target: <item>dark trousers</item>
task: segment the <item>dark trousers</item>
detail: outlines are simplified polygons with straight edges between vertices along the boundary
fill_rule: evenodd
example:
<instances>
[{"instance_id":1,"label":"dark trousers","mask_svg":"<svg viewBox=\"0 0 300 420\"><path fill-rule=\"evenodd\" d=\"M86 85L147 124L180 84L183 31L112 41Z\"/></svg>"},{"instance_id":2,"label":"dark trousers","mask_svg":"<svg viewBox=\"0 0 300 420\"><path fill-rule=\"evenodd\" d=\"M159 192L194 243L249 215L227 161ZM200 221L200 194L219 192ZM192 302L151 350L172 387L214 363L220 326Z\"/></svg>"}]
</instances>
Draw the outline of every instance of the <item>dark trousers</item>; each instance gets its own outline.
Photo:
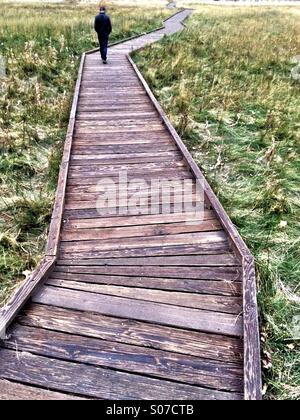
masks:
<instances>
[{"instance_id":1,"label":"dark trousers","mask_svg":"<svg viewBox=\"0 0 300 420\"><path fill-rule=\"evenodd\" d=\"M109 36L107 35L102 35L98 34L98 38L100 46L100 52L102 60L107 60L107 56L108 46Z\"/></svg>"}]
</instances>

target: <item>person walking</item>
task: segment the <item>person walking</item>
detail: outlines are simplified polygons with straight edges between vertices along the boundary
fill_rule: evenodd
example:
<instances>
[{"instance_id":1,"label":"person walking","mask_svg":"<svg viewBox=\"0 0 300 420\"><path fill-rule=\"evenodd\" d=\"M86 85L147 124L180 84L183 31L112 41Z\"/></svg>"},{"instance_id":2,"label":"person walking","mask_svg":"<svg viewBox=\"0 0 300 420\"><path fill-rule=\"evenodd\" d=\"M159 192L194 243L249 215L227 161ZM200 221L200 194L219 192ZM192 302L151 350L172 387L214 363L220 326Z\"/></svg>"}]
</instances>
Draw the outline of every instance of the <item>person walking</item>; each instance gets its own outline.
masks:
<instances>
[{"instance_id":1,"label":"person walking","mask_svg":"<svg viewBox=\"0 0 300 420\"><path fill-rule=\"evenodd\" d=\"M111 34L112 30L112 26L110 18L106 13L106 8L102 6L100 9L100 13L96 16L94 28L98 35L98 38L100 46L100 52L102 60L104 64L107 64L107 55L108 47L109 35Z\"/></svg>"}]
</instances>

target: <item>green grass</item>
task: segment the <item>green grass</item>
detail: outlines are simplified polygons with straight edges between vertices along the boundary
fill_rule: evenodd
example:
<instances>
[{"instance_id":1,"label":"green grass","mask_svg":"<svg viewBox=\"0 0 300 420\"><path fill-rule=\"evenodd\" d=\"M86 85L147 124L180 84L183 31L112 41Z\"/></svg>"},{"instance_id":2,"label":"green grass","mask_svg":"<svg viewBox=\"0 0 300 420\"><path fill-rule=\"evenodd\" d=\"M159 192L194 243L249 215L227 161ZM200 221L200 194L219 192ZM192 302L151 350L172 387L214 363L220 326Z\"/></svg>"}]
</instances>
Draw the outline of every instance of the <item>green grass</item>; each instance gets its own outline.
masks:
<instances>
[{"instance_id":1,"label":"green grass","mask_svg":"<svg viewBox=\"0 0 300 420\"><path fill-rule=\"evenodd\" d=\"M70 4L29 5L1 4L0 29L0 54L5 57L7 65L7 77L0 80L0 186L1 190L0 207L0 306L4 303L14 287L32 271L43 254L55 191L62 150L81 52L97 46L96 38L93 29L93 20L98 8L94 5L77 6ZM161 9L112 7L108 8L115 28L110 41L119 40L161 26L163 20L170 12Z\"/></svg>"},{"instance_id":2,"label":"green grass","mask_svg":"<svg viewBox=\"0 0 300 420\"><path fill-rule=\"evenodd\" d=\"M269 8L224 8L203 6L189 21L187 30L146 49L135 58L177 129L210 182L256 258L263 347L264 390L268 399L300 399L300 343L293 335L293 317L300 314L299 280L300 276L300 201L299 196L300 172L300 83L290 78L293 65L291 59L300 53L300 8L273 9Z\"/></svg>"}]
</instances>

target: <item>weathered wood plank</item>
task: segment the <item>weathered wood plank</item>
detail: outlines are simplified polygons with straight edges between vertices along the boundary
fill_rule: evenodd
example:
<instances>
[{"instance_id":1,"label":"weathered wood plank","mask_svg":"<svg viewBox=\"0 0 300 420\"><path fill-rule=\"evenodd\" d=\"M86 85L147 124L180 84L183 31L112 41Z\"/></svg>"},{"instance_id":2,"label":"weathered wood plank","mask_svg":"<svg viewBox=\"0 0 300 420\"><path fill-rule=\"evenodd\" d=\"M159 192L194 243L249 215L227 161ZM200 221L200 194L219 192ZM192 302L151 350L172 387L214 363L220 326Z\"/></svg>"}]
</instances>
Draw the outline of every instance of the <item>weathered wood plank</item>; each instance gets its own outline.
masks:
<instances>
[{"instance_id":1,"label":"weathered wood plank","mask_svg":"<svg viewBox=\"0 0 300 420\"><path fill-rule=\"evenodd\" d=\"M39 291L32 299L36 303L58 306L64 308L91 312L132 319L157 323L159 324L196 330L204 332L241 337L243 333L242 322L242 317L228 314L212 312L194 309L182 308L166 304L135 301L131 299L112 296L100 295L86 292L56 288L48 286Z\"/></svg>"},{"instance_id":2,"label":"weathered wood plank","mask_svg":"<svg viewBox=\"0 0 300 420\"><path fill-rule=\"evenodd\" d=\"M92 133L88 134L82 134L74 139L73 147L75 151L80 150L80 152L86 151L90 153L92 151L104 150L107 154L110 150L113 154L116 149L116 154L120 148L134 148L138 151L146 150L147 151L151 150L154 146L158 148L157 150L164 148L177 148L168 137L162 137L159 139L155 139L155 133L149 134L148 138L143 138L145 135L139 136L135 132L133 136L129 133L124 133L124 135L120 134L120 138L116 139L111 136L115 133L109 133L104 139L101 134L96 136Z\"/></svg>"},{"instance_id":3,"label":"weathered wood plank","mask_svg":"<svg viewBox=\"0 0 300 420\"><path fill-rule=\"evenodd\" d=\"M80 186L74 187L70 186L67 190L67 195L74 200L81 201L92 199L97 195L110 194L119 199L129 199L138 196L138 198L161 197L165 196L166 198L176 196L182 196L183 200L187 196L198 195L199 199L203 198L202 190L193 180L189 180L186 183L178 180L172 182L162 182L152 183L149 186L147 182L139 181L133 182L128 184L125 179L125 183L116 186L114 183L106 183L103 185Z\"/></svg>"},{"instance_id":4,"label":"weathered wood plank","mask_svg":"<svg viewBox=\"0 0 300 420\"><path fill-rule=\"evenodd\" d=\"M144 112L153 112L153 105L142 102L144 101L132 103L126 102L120 100L116 103L112 101L108 102L104 104L98 103L94 101L89 104L82 101L79 102L77 110L78 110L78 113L86 113L84 112L103 114L129 112L135 112L139 113Z\"/></svg>"},{"instance_id":5,"label":"weathered wood plank","mask_svg":"<svg viewBox=\"0 0 300 420\"><path fill-rule=\"evenodd\" d=\"M243 311L245 319L244 320L244 341L245 339L244 364L245 375L244 384L244 395L246 400L262 400L261 358L260 353L260 339L258 317L256 290L255 271L254 261L252 257L246 258L244 256L243 267L243 300L244 306Z\"/></svg>"},{"instance_id":6,"label":"weathered wood plank","mask_svg":"<svg viewBox=\"0 0 300 420\"><path fill-rule=\"evenodd\" d=\"M217 244L213 244L205 245L201 244L193 245L173 245L147 247L135 248L127 248L120 250L119 249L98 251L86 252L75 252L74 255L62 252L63 250L60 251L60 259L72 261L83 259L86 260L92 259L111 258L122 258L164 256L189 255L216 255L230 252L230 250L227 243L219 243Z\"/></svg>"},{"instance_id":7,"label":"weathered wood plank","mask_svg":"<svg viewBox=\"0 0 300 420\"><path fill-rule=\"evenodd\" d=\"M132 154L143 153L148 153L152 152L152 145L150 144L143 145L139 144L130 144L122 143L124 144L102 145L90 145L86 144L81 146L76 144L73 145L73 156L80 156L89 158L94 155L105 154L109 153L117 157L118 154L122 154L127 156ZM157 153L164 153L175 152L177 151L177 147L171 144L165 144L159 145L159 143L156 147Z\"/></svg>"},{"instance_id":8,"label":"weathered wood plank","mask_svg":"<svg viewBox=\"0 0 300 420\"><path fill-rule=\"evenodd\" d=\"M158 152L154 155L150 153L142 153L120 154L103 155L99 154L92 153L88 155L73 154L72 159L72 165L80 165L82 166L94 164L101 165L109 165L137 163L150 163L163 162L168 160L173 161L177 161L182 160L182 156L175 151L170 152Z\"/></svg>"},{"instance_id":9,"label":"weathered wood plank","mask_svg":"<svg viewBox=\"0 0 300 420\"><path fill-rule=\"evenodd\" d=\"M229 400L236 399L241 399L241 394L233 393L229 393L201 388L196 386L188 385L170 382L163 380L146 377L142 375L135 375L97 367L84 364L72 363L46 357L37 356L27 353L20 353L17 360L15 351L3 349L0 352L0 357L3 362L0 366L0 374L2 378L18 381L44 387L46 386L53 390L74 393L94 398L107 399L179 399L183 400L188 399L201 399L220 400L225 399Z\"/></svg>"},{"instance_id":10,"label":"weathered wood plank","mask_svg":"<svg viewBox=\"0 0 300 420\"><path fill-rule=\"evenodd\" d=\"M202 244L208 248L209 246L213 249L215 249L215 244L222 243L227 243L227 236L222 232L202 232L196 233L170 235L152 236L144 238L143 237L137 238L121 238L117 241L108 239L108 240L83 241L61 242L61 251L72 253L73 252L86 251L91 252L107 250L120 249L151 247L175 245L180 245L191 244L195 245Z\"/></svg>"},{"instance_id":11,"label":"weathered wood plank","mask_svg":"<svg viewBox=\"0 0 300 420\"><path fill-rule=\"evenodd\" d=\"M232 281L199 280L168 278L132 276L123 276L105 275L74 273L56 272L52 274L52 279L68 280L96 284L104 284L121 286L138 287L149 289L155 289L187 292L208 294L224 296L242 296L242 286L240 282ZM70 260L63 260L64 263Z\"/></svg>"},{"instance_id":12,"label":"weathered wood plank","mask_svg":"<svg viewBox=\"0 0 300 420\"><path fill-rule=\"evenodd\" d=\"M33 401L42 400L54 400L52 401L61 400L84 400L84 398L76 397L72 395L55 392L44 389L21 384L4 380L0 380L0 401L7 400L13 401L20 400L29 400Z\"/></svg>"},{"instance_id":13,"label":"weathered wood plank","mask_svg":"<svg viewBox=\"0 0 300 420\"><path fill-rule=\"evenodd\" d=\"M93 127L92 125L89 127L76 127L76 135L78 136L82 134L86 134L107 133L108 135L111 133L127 133L131 136L131 133L143 133L145 134L149 132L154 132L161 133L162 129L161 123L152 124L146 125L148 126L133 124L123 125L118 127L114 126Z\"/></svg>"},{"instance_id":14,"label":"weathered wood plank","mask_svg":"<svg viewBox=\"0 0 300 420\"><path fill-rule=\"evenodd\" d=\"M75 251L72 253L65 252L61 247L60 252L60 259L71 259L75 260L84 259L110 258L119 257L129 257L174 255L178 254L181 255L215 255L219 253L229 252L230 251L228 243L215 243L213 244L201 244L191 245L185 244L181 245L177 245L149 246L151 247L144 246L136 248L125 247L124 249L120 249L117 247L114 249L91 251Z\"/></svg>"},{"instance_id":15,"label":"weathered wood plank","mask_svg":"<svg viewBox=\"0 0 300 420\"><path fill-rule=\"evenodd\" d=\"M148 194L148 196L141 196L128 193L122 196L118 197L116 192L110 192L108 191L104 194L100 192L97 194L89 194L80 196L78 195L75 201L73 197L66 199L65 210L75 210L97 208L98 211L104 210L111 208L115 211L120 208L129 208L126 206L137 207L135 208L147 206L150 208L156 205L161 205L165 207L165 213L170 206L176 206L182 211L188 204L198 205L200 210L200 206L204 207L204 199L201 193L197 194L181 194L181 193L172 195L170 194ZM214 225L211 230L220 230L221 228ZM199 225L199 231L202 226L205 231L205 223ZM173 230L177 230L175 226Z\"/></svg>"},{"instance_id":16,"label":"weathered wood plank","mask_svg":"<svg viewBox=\"0 0 300 420\"><path fill-rule=\"evenodd\" d=\"M241 281L242 277L241 271L239 267L186 267L158 266L150 267L136 266L138 267L130 266L92 266L88 265L80 266L66 266L60 265L55 268L55 272L63 272L88 274L96 274L138 276L144 277L173 278L205 280L204 279L226 281Z\"/></svg>"},{"instance_id":17,"label":"weathered wood plank","mask_svg":"<svg viewBox=\"0 0 300 420\"><path fill-rule=\"evenodd\" d=\"M148 205L144 206L143 205L139 205L132 207L115 207L101 208L97 210L96 208L86 209L79 209L65 210L64 215L64 220L68 220L95 219L104 219L118 217L142 217L152 215L163 215L184 214L185 212L190 213L193 206L193 202L185 202L185 208L181 209L177 204L170 203L170 205L156 204L153 206ZM200 216L196 216L195 217L197 221L201 215L202 212L199 211ZM196 215L197 215L197 208L194 209Z\"/></svg>"},{"instance_id":18,"label":"weathered wood plank","mask_svg":"<svg viewBox=\"0 0 300 420\"><path fill-rule=\"evenodd\" d=\"M152 302L164 303L181 307L200 309L238 315L242 312L242 299L239 297L202 294L184 292L184 293L176 291L176 285L173 291L153 290L145 288L131 287L111 285L104 285L79 281L64 280L52 278L47 280L46 284L50 286L60 287L65 289L80 290L94 293L121 297Z\"/></svg>"},{"instance_id":19,"label":"weathered wood plank","mask_svg":"<svg viewBox=\"0 0 300 420\"><path fill-rule=\"evenodd\" d=\"M40 286L45 277L51 273L54 267L55 259L52 257L45 257L37 268L21 286L17 290L11 298L7 304L0 312L0 339L4 340L6 337L6 331L8 327L25 304L34 291Z\"/></svg>"},{"instance_id":20,"label":"weathered wood plank","mask_svg":"<svg viewBox=\"0 0 300 420\"><path fill-rule=\"evenodd\" d=\"M243 372L241 364L227 363L198 358L193 356L161 351L148 348L84 337L76 335L71 335L47 330L16 325L12 330L10 339L5 342L5 348L26 352L30 352L32 348L37 355L75 362L78 362L91 365L116 369L131 373L137 373L158 378L175 380L177 382L207 387L234 392L243 392Z\"/></svg>"},{"instance_id":21,"label":"weathered wood plank","mask_svg":"<svg viewBox=\"0 0 300 420\"><path fill-rule=\"evenodd\" d=\"M81 312L50 306L31 304L22 315L18 318L18 322L23 325L47 329L55 331L81 335L86 337L90 337L150 348L195 356L206 359L217 360L225 362L242 364L243 360L243 343L241 339L226 336L202 333L197 331L178 329L165 326L126 319L119 318L86 312Z\"/></svg>"},{"instance_id":22,"label":"weathered wood plank","mask_svg":"<svg viewBox=\"0 0 300 420\"><path fill-rule=\"evenodd\" d=\"M183 222L190 223L195 223L215 219L214 213L209 210L205 210L199 216L193 212L162 214L155 215L125 216L104 218L70 219L65 221L64 227L66 230L79 229L96 228L119 227L131 226L167 224ZM77 192L80 187L82 192L87 191L93 191L94 186L72 187L72 190Z\"/></svg>"},{"instance_id":23,"label":"weathered wood plank","mask_svg":"<svg viewBox=\"0 0 300 420\"><path fill-rule=\"evenodd\" d=\"M143 165L142 169L140 163L125 164L101 165L92 164L88 167L82 166L78 162L70 164L69 176L70 178L77 177L83 177L102 176L100 175L108 176L112 172L118 175L120 171L125 171L135 173L142 173L143 170L149 173L153 170L159 170L179 168L185 168L185 162L181 161L167 161L165 162L150 163Z\"/></svg>"},{"instance_id":24,"label":"weathered wood plank","mask_svg":"<svg viewBox=\"0 0 300 420\"><path fill-rule=\"evenodd\" d=\"M137 180L143 182L147 182L150 187L152 182L162 182L179 180L183 182L187 180L192 180L193 178L191 174L184 168L183 169L179 168L176 170L159 168L157 169L153 169L148 173L143 175L142 170L130 171L127 175L127 180L129 183L133 181L136 182ZM68 179L68 186L87 186L91 185L96 186L99 182L102 187L106 185L111 185L114 181L117 187L120 177L120 173L110 173L108 177L107 174L105 174L89 177L76 177Z\"/></svg>"},{"instance_id":25,"label":"weathered wood plank","mask_svg":"<svg viewBox=\"0 0 300 420\"><path fill-rule=\"evenodd\" d=\"M205 255L192 255L169 256L167 255L163 257L157 256L140 257L108 258L89 260L57 260L57 266L134 266L138 267L139 266L175 266L184 267L188 266L195 267L200 267L204 266L209 267L215 267L238 266L240 265L234 254L226 253L227 254Z\"/></svg>"},{"instance_id":26,"label":"weathered wood plank","mask_svg":"<svg viewBox=\"0 0 300 420\"><path fill-rule=\"evenodd\" d=\"M195 232L203 232L222 231L218 222L212 220L193 224L181 223L165 224L146 226L148 225L142 225L131 227L103 228L75 229L68 229L63 231L61 239L64 241L106 239L119 238L140 237L175 234Z\"/></svg>"}]
</instances>

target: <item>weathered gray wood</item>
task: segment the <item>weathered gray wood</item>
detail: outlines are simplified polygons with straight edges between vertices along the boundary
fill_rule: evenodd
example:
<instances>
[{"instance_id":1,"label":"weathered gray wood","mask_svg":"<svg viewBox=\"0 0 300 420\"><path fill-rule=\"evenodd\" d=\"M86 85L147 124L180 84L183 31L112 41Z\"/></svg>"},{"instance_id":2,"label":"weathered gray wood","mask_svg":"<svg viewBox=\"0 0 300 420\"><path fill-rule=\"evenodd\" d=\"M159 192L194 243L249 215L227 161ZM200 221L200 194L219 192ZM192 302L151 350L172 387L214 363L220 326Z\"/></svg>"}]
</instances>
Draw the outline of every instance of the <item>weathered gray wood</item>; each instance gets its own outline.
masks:
<instances>
[{"instance_id":1,"label":"weathered gray wood","mask_svg":"<svg viewBox=\"0 0 300 420\"><path fill-rule=\"evenodd\" d=\"M256 293L255 270L254 261L252 257L244 257L243 266L243 300L244 306L243 310L244 316L244 368L245 372L244 387L244 395L246 400L262 400L262 387L260 349L260 340L258 320L257 301Z\"/></svg>"},{"instance_id":2,"label":"weathered gray wood","mask_svg":"<svg viewBox=\"0 0 300 420\"><path fill-rule=\"evenodd\" d=\"M168 159L174 161L182 159L182 157L177 151L165 152L157 152L155 156L149 150L149 153L137 153L115 154L98 154L92 153L89 155L73 154L72 159L72 164L87 166L92 164L103 165L111 164L113 165L117 164L144 163L151 163L162 162Z\"/></svg>"},{"instance_id":3,"label":"weathered gray wood","mask_svg":"<svg viewBox=\"0 0 300 420\"><path fill-rule=\"evenodd\" d=\"M154 289L186 292L207 294L223 296L242 296L242 285L240 282L232 281L196 280L172 278L168 278L124 276L105 275L72 273L60 272L53 272L51 278L51 279L62 280L70 280L88 283L135 287L140 287L148 289Z\"/></svg>"},{"instance_id":4,"label":"weathered gray wood","mask_svg":"<svg viewBox=\"0 0 300 420\"><path fill-rule=\"evenodd\" d=\"M128 173L141 174L143 170L146 172L150 173L153 171L159 171L177 168L181 169L185 169L185 163L178 161L171 162L167 162L149 163L142 166L138 163L134 164L106 165L95 165L91 164L89 167L77 165L72 164L69 171L69 178L77 178L98 176L102 176L109 177L111 173L117 174L121 171L127 171Z\"/></svg>"},{"instance_id":5,"label":"weathered gray wood","mask_svg":"<svg viewBox=\"0 0 300 420\"><path fill-rule=\"evenodd\" d=\"M2 401L7 400L11 401L22 400L22 401L27 400L33 401L40 400L44 400L48 401L51 400L55 401L60 400L84 400L84 398L76 397L72 395L55 392L44 389L33 387L19 383L12 382L5 380L0 380L0 400Z\"/></svg>"},{"instance_id":6,"label":"weathered gray wood","mask_svg":"<svg viewBox=\"0 0 300 420\"><path fill-rule=\"evenodd\" d=\"M75 156L88 157L96 155L110 154L117 157L120 154L130 156L133 154L148 153L152 152L152 147L151 143L143 145L144 144L128 144L125 143L121 144L95 145L81 145L73 144L73 157ZM177 146L168 143L166 144L156 145L156 149L157 153L166 153L177 152Z\"/></svg>"},{"instance_id":7,"label":"weathered gray wood","mask_svg":"<svg viewBox=\"0 0 300 420\"><path fill-rule=\"evenodd\" d=\"M65 230L62 235L62 241L86 240L105 239L131 237L166 235L184 233L221 231L221 229L218 221L210 220L212 221L200 222L197 224L178 223L163 225L165 224L146 226L148 225L143 226L143 225L132 227L106 228L97 228Z\"/></svg>"},{"instance_id":8,"label":"weathered gray wood","mask_svg":"<svg viewBox=\"0 0 300 420\"><path fill-rule=\"evenodd\" d=\"M202 333L200 332L180 329L132 320L106 316L94 313L74 311L57 307L33 304L18 318L19 324L73 334L79 335L128 344L195 356L207 359L233 363L240 363L242 366L243 354L243 343L241 339L226 336Z\"/></svg>"},{"instance_id":9,"label":"weathered gray wood","mask_svg":"<svg viewBox=\"0 0 300 420\"><path fill-rule=\"evenodd\" d=\"M230 250L227 242L218 242L220 243L206 244L168 244L159 245L151 244L145 244L140 247L131 248L130 245L121 249L117 246L113 249L112 248L104 250L92 250L88 251L84 250L80 251L75 251L69 254L68 250L60 249L60 258L65 259L92 259L114 257L131 257L148 256L177 255L173 253L188 255L196 255L200 254L207 255L215 255L219 253L229 252Z\"/></svg>"},{"instance_id":10,"label":"weathered gray wood","mask_svg":"<svg viewBox=\"0 0 300 420\"><path fill-rule=\"evenodd\" d=\"M54 267L55 259L52 257L45 257L37 268L21 286L17 290L11 298L7 304L0 312L0 340L4 340L6 337L6 332L8 327L25 304L34 291L40 286L42 282L52 271Z\"/></svg>"},{"instance_id":11,"label":"weathered gray wood","mask_svg":"<svg viewBox=\"0 0 300 420\"><path fill-rule=\"evenodd\" d=\"M47 285L51 286L60 287L65 289L80 290L93 293L102 294L152 302L164 303L181 307L200 309L238 315L242 312L242 299L239 297L214 295L194 293L182 292L177 291L175 285L174 290L170 291L159 290L143 288L111 285L96 284L87 282L64 280L52 278L47 280Z\"/></svg>"},{"instance_id":12,"label":"weathered gray wood","mask_svg":"<svg viewBox=\"0 0 300 420\"><path fill-rule=\"evenodd\" d=\"M207 232L201 233L178 234L163 236L152 236L144 238L119 238L117 242L113 239L89 241L83 241L61 242L61 251L68 253L84 252L91 252L107 250L135 248L140 247L151 247L175 245L180 245L191 244L196 245L201 244L205 245L209 248L215 249L215 245L220 243L227 244L227 240L226 235L222 232Z\"/></svg>"},{"instance_id":13,"label":"weathered gray wood","mask_svg":"<svg viewBox=\"0 0 300 420\"><path fill-rule=\"evenodd\" d=\"M142 180L148 182L150 186L152 181L158 180L161 182L167 181L182 180L186 180L193 179L192 175L184 168L174 169L153 168L150 172L143 176L143 172L140 168L133 171L129 171L127 174L127 178L128 182L135 180ZM101 186L106 186L108 182L111 186L112 181L118 183L121 175L117 172L112 172L106 175L102 173L88 176L78 176L70 177L68 181L68 186L83 186L96 185L101 182Z\"/></svg>"},{"instance_id":14,"label":"weathered gray wood","mask_svg":"<svg viewBox=\"0 0 300 420\"><path fill-rule=\"evenodd\" d=\"M193 212L185 212L153 215L137 216L132 216L128 215L124 216L103 218L71 219L66 220L64 227L66 232L73 229L101 228L105 228L146 225L150 226L154 224L157 225L166 223L167 224L183 222L187 223L191 222L195 223L215 219L214 213L209 210L204 210L199 216ZM81 187L85 190L93 187L88 186L86 187Z\"/></svg>"},{"instance_id":15,"label":"weathered gray wood","mask_svg":"<svg viewBox=\"0 0 300 420\"><path fill-rule=\"evenodd\" d=\"M205 255L190 255L170 256L166 255L165 257L154 256L142 257L107 258L91 260L57 260L57 266L115 266L136 266L134 267L143 266L143 267L150 266L177 266L181 267L190 266L196 266L203 267L201 266L212 267L219 266L223 267L230 266L240 266L234 254L226 253L227 254Z\"/></svg>"},{"instance_id":16,"label":"weathered gray wood","mask_svg":"<svg viewBox=\"0 0 300 420\"><path fill-rule=\"evenodd\" d=\"M188 385L171 382L159 379L149 378L142 375L137 375L91 366L84 364L72 363L46 357L38 356L29 353L21 352L16 360L16 354L14 350L1 349L0 356L2 362L0 366L0 376L5 379L18 381L20 380L25 383L43 387L47 386L53 390L73 393L84 396L103 399L176 399L184 400L187 399L228 400L241 399L241 394L224 392L202 388L197 386Z\"/></svg>"},{"instance_id":17,"label":"weathered gray wood","mask_svg":"<svg viewBox=\"0 0 300 420\"><path fill-rule=\"evenodd\" d=\"M182 245L178 245L152 246L148 247L146 246L139 248L126 248L121 250L117 249L86 252L76 252L72 254L64 253L62 249L60 253L60 258L64 260L79 260L86 259L84 260L104 258L123 258L163 256L186 255L215 255L230 252L228 245L228 243L217 243L213 244L198 244L192 245L186 244Z\"/></svg>"},{"instance_id":18,"label":"weathered gray wood","mask_svg":"<svg viewBox=\"0 0 300 420\"><path fill-rule=\"evenodd\" d=\"M127 175L128 182L132 182L134 180L142 180L148 182L150 186L152 181L159 181L161 182L179 180L188 180L193 179L192 175L184 168L180 168L176 170L172 169L167 169L160 168L156 169L152 169L151 172L144 174L142 170L137 170L128 172ZM68 186L82 186L97 185L100 181L102 186L107 185L108 182L111 185L112 180L117 183L119 181L120 175L119 173L110 173L108 179L105 174L96 175L88 177L73 177L68 180Z\"/></svg>"},{"instance_id":19,"label":"weathered gray wood","mask_svg":"<svg viewBox=\"0 0 300 420\"><path fill-rule=\"evenodd\" d=\"M47 286L42 289L33 297L33 301L37 303L56 306L68 309L72 309L110 315L120 317L152 322L170 326L199 330L199 331L241 337L243 333L241 316L184 308L158 303L146 302L112 296L101 295L79 291L63 289Z\"/></svg>"},{"instance_id":20,"label":"weathered gray wood","mask_svg":"<svg viewBox=\"0 0 300 420\"><path fill-rule=\"evenodd\" d=\"M174 380L179 382L233 392L243 392L243 371L240 364L219 362L187 355L183 355L137 346L101 340L74 335L68 335L43 329L20 326L16 325L12 331L10 339L5 342L5 347L15 350L27 352L34 348L35 354L42 356L50 357L102 367L111 368L129 372L152 376L158 378Z\"/></svg>"},{"instance_id":21,"label":"weathered gray wood","mask_svg":"<svg viewBox=\"0 0 300 420\"><path fill-rule=\"evenodd\" d=\"M56 267L55 272L95 274L133 276L166 278L168 277L173 278L205 280L206 279L210 280L229 281L242 281L241 271L239 267L174 267L165 265L163 266L146 267L142 266L108 266L110 267L102 266L78 266L67 266L60 265Z\"/></svg>"},{"instance_id":22,"label":"weathered gray wood","mask_svg":"<svg viewBox=\"0 0 300 420\"><path fill-rule=\"evenodd\" d=\"M91 209L96 208L100 211L102 209L106 210L111 205L113 209L119 209L123 207L128 207L128 205L138 208L139 207L148 207L150 210L152 206L160 205L166 208L173 206L178 207L179 211L184 211L185 207L187 207L187 203L192 204L195 209L197 204L198 208L198 212L200 213L201 207L204 208L204 201L200 194L191 194L183 196L181 193L167 196L156 194L158 195L149 195L145 197L138 197L128 194L128 196L118 197L117 194L111 194L107 192L108 197L112 197L113 201L107 201L106 199L102 199L100 194L97 194L78 196L76 200L67 196L65 207L66 210L74 210ZM222 230L219 224L218 224L218 228L206 229L209 230ZM203 227L204 229L205 223L199 225L199 230ZM195 229L195 227L186 226L186 229ZM174 226L174 230L176 230L176 226ZM215 226L218 222L216 220Z\"/></svg>"}]
</instances>

